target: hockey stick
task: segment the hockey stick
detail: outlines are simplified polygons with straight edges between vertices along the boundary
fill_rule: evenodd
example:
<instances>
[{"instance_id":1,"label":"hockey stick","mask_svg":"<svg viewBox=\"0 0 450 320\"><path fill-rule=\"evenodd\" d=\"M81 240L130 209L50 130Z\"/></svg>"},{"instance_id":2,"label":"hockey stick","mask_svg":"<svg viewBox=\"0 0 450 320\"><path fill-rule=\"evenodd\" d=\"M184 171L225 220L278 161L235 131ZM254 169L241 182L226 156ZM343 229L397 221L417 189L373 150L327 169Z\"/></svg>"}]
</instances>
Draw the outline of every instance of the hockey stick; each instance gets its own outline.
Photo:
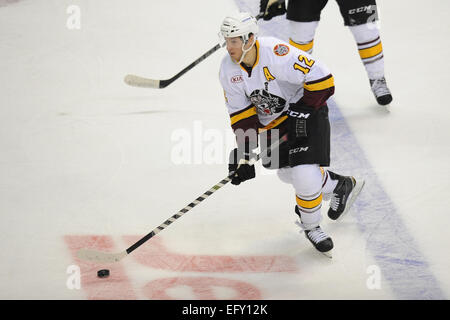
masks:
<instances>
[{"instance_id":1,"label":"hockey stick","mask_svg":"<svg viewBox=\"0 0 450 320\"><path fill-rule=\"evenodd\" d=\"M174 76L168 79L164 80L158 80L146 78L131 74L125 75L124 82L130 86L148 88L159 88L161 89L166 87L186 73L215 52L225 45L225 43L219 43L209 50L204 54ZM255 17L258 21L265 13L261 13Z\"/></svg>"},{"instance_id":2,"label":"hockey stick","mask_svg":"<svg viewBox=\"0 0 450 320\"><path fill-rule=\"evenodd\" d=\"M158 80L150 79L131 74L126 75L124 79L125 83L131 86L149 88L159 88L161 89L166 87L183 75L212 54L226 44L223 43L222 45L220 44L215 45L215 46L185 68L171 78L164 80Z\"/></svg>"},{"instance_id":3,"label":"hockey stick","mask_svg":"<svg viewBox=\"0 0 450 320\"><path fill-rule=\"evenodd\" d=\"M79 259L101 263L109 263L118 262L154 236L163 230L201 202L210 196L229 182L230 182L236 171L232 171L228 176L219 182L192 202L165 221L149 233L125 250L118 253L109 253L85 248L78 251L77 255ZM276 148L283 142L287 141L287 135L284 135L265 150L250 160L250 164L256 163L259 159L267 154L271 150Z\"/></svg>"}]
</instances>

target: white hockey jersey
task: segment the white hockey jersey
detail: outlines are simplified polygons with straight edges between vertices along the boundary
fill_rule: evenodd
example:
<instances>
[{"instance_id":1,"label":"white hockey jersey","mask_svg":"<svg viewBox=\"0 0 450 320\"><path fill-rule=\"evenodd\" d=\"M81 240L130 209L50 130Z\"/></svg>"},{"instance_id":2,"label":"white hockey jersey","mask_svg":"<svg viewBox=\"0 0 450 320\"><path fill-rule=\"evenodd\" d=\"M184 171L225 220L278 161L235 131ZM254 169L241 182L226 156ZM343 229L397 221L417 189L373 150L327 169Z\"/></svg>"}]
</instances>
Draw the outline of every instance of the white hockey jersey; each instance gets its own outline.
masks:
<instances>
[{"instance_id":1,"label":"white hockey jersey","mask_svg":"<svg viewBox=\"0 0 450 320\"><path fill-rule=\"evenodd\" d=\"M302 98L304 104L316 108L325 104L328 97L334 93L334 79L326 67L307 53L287 43L272 37L261 37L256 41L257 57L254 66L247 71L244 67L233 61L227 54L222 61L219 76L224 91L225 99L233 129L242 128L247 131L249 122L257 122L257 128L262 131L276 127L287 119L286 112L290 103L296 103Z\"/></svg>"}]
</instances>

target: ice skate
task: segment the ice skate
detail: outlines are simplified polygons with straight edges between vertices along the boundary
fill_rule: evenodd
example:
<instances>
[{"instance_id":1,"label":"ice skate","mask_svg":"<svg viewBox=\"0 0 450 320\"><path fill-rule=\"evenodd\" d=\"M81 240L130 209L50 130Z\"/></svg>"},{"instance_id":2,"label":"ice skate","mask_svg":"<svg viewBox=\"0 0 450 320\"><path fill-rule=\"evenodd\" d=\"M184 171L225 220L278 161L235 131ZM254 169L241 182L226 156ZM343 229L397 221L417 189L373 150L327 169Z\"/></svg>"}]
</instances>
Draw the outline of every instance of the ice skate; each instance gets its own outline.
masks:
<instances>
[{"instance_id":1,"label":"ice skate","mask_svg":"<svg viewBox=\"0 0 450 320\"><path fill-rule=\"evenodd\" d=\"M370 79L370 83L371 89L379 105L386 105L390 103L393 99L390 91L388 87L387 86L386 81L384 77L377 79Z\"/></svg>"},{"instance_id":2,"label":"ice skate","mask_svg":"<svg viewBox=\"0 0 450 320\"><path fill-rule=\"evenodd\" d=\"M317 250L326 256L330 258L332 258L332 252L331 252L334 246L331 237L328 236L320 227L321 226L317 226L317 227L310 230L304 230L306 238L313 244L316 249Z\"/></svg>"},{"instance_id":3,"label":"ice skate","mask_svg":"<svg viewBox=\"0 0 450 320\"><path fill-rule=\"evenodd\" d=\"M332 259L332 250L334 246L331 238L318 226L311 229L305 230L306 226L299 221L294 222L303 229L306 238L312 243L316 250L317 250L326 256Z\"/></svg>"},{"instance_id":4,"label":"ice skate","mask_svg":"<svg viewBox=\"0 0 450 320\"><path fill-rule=\"evenodd\" d=\"M328 170L330 177L334 180L339 180L332 194L330 202L330 207L328 211L328 215L330 219L335 220L339 219L346 214L354 202L364 186L365 180L357 180L353 177L349 176L342 176L332 172Z\"/></svg>"}]
</instances>

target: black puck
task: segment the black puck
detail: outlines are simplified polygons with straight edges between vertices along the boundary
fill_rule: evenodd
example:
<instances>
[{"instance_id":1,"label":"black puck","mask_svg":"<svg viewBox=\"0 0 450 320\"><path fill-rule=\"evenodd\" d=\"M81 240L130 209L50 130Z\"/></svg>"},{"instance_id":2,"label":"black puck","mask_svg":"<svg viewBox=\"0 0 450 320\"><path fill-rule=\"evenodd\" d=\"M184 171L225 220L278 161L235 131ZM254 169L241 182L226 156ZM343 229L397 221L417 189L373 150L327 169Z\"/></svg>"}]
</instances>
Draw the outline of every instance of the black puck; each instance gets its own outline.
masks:
<instances>
[{"instance_id":1,"label":"black puck","mask_svg":"<svg viewBox=\"0 0 450 320\"><path fill-rule=\"evenodd\" d=\"M109 276L110 275L110 271L107 269L101 269L103 270L99 270L97 273L97 276L100 278L105 278Z\"/></svg>"}]
</instances>

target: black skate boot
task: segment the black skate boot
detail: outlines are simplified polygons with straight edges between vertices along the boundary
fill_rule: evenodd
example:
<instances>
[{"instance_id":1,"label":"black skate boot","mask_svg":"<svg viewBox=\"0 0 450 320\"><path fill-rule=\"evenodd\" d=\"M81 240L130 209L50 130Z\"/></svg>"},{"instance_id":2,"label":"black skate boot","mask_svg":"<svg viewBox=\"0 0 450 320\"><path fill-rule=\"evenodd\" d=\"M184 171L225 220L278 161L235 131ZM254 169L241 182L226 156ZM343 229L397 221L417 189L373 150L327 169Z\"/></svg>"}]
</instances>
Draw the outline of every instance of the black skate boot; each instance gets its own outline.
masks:
<instances>
[{"instance_id":1,"label":"black skate boot","mask_svg":"<svg viewBox=\"0 0 450 320\"><path fill-rule=\"evenodd\" d=\"M333 248L334 247L332 239L319 227L321 226L318 226L310 230L305 230L305 235L307 239L311 242L318 251L328 256L329 257L331 257L331 252L330 252Z\"/></svg>"},{"instance_id":2,"label":"black skate boot","mask_svg":"<svg viewBox=\"0 0 450 320\"><path fill-rule=\"evenodd\" d=\"M309 227L302 223L300 218L300 222L296 220L296 224L300 226L304 230L305 236L313 245L318 251L330 258L332 258L331 251L334 247L332 239L318 226L309 229ZM295 210L296 214L300 217L300 212L296 205Z\"/></svg>"},{"instance_id":3,"label":"black skate boot","mask_svg":"<svg viewBox=\"0 0 450 320\"><path fill-rule=\"evenodd\" d=\"M379 105L386 105L390 103L393 99L390 91L388 87L387 86L386 81L384 77L383 77L379 79L370 79L369 78L370 82L371 89Z\"/></svg>"},{"instance_id":4,"label":"black skate boot","mask_svg":"<svg viewBox=\"0 0 450 320\"><path fill-rule=\"evenodd\" d=\"M330 202L330 207L328 211L328 215L331 220L336 220L347 213L353 203L356 199L364 185L364 180L358 181L353 177L349 176L342 176L332 172L328 171L330 178L339 181L334 189Z\"/></svg>"}]
</instances>

